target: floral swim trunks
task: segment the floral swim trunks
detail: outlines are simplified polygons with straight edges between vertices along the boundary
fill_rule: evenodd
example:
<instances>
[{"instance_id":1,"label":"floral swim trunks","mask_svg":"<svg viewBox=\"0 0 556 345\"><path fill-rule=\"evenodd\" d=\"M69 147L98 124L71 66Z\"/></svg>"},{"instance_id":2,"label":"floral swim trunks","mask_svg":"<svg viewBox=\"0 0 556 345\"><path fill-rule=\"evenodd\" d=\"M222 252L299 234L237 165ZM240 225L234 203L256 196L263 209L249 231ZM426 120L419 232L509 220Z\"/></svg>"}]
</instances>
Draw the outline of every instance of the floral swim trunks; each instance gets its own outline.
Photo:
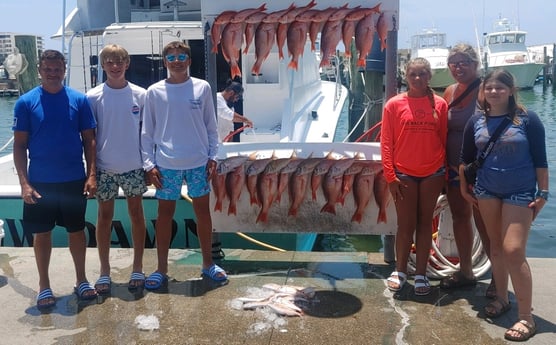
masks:
<instances>
[{"instance_id":1,"label":"floral swim trunks","mask_svg":"<svg viewBox=\"0 0 556 345\"><path fill-rule=\"evenodd\" d=\"M115 198L118 194L118 188L122 189L126 197L135 197L141 195L147 191L147 187L145 181L143 169L137 169L123 173L115 173L102 170L98 170L96 175L97 179L97 191L96 196L99 201L107 201Z\"/></svg>"}]
</instances>

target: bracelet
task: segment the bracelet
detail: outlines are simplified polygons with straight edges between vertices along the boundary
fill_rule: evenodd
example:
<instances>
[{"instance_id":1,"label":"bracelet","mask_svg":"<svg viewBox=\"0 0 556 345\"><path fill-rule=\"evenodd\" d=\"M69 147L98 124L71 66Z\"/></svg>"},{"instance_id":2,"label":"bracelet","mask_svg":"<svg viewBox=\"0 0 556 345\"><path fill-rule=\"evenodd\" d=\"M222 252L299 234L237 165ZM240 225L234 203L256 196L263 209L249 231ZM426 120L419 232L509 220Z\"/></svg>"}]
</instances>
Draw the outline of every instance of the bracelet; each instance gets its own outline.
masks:
<instances>
[{"instance_id":1,"label":"bracelet","mask_svg":"<svg viewBox=\"0 0 556 345\"><path fill-rule=\"evenodd\" d=\"M545 199L547 201L548 201L549 191L547 190L540 190L536 192L536 197L539 198L539 197Z\"/></svg>"}]
</instances>

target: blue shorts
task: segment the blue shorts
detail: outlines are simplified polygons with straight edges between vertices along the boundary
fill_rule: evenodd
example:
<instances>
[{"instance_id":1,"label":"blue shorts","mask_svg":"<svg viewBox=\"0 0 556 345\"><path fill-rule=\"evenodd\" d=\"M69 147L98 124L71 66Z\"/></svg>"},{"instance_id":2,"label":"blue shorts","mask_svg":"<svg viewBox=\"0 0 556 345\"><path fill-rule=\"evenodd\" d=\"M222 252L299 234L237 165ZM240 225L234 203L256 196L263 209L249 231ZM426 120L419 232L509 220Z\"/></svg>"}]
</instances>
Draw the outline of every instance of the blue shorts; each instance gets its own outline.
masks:
<instances>
[{"instance_id":1,"label":"blue shorts","mask_svg":"<svg viewBox=\"0 0 556 345\"><path fill-rule=\"evenodd\" d=\"M477 199L489 199L496 198L501 199L503 203L505 203L517 206L526 207L535 199L536 190L535 189L525 192L505 194L493 193L489 192L484 188L477 184L474 188L474 194Z\"/></svg>"},{"instance_id":2,"label":"blue shorts","mask_svg":"<svg viewBox=\"0 0 556 345\"><path fill-rule=\"evenodd\" d=\"M159 168L158 169L162 176L162 189L157 189L155 194L156 198L164 200L178 200L181 195L181 189L184 179L187 185L189 197L194 198L205 196L211 191L207 176L206 166L202 166L194 169L178 170Z\"/></svg>"},{"instance_id":3,"label":"blue shorts","mask_svg":"<svg viewBox=\"0 0 556 345\"><path fill-rule=\"evenodd\" d=\"M37 204L30 204L24 203L23 212L23 221L24 231L31 234L49 232L57 225L65 227L68 232L76 232L85 229L85 215L87 199L83 192L85 180L74 181L61 183L32 183L33 187L41 196L41 198L36 198Z\"/></svg>"},{"instance_id":4,"label":"blue shorts","mask_svg":"<svg viewBox=\"0 0 556 345\"><path fill-rule=\"evenodd\" d=\"M444 166L440 168L434 173L430 175L422 177L413 176L402 173L397 170L395 170L395 172L397 176L400 180L403 178L408 178L416 182L417 183L419 183L428 178L433 177L441 176L445 176L446 170Z\"/></svg>"},{"instance_id":5,"label":"blue shorts","mask_svg":"<svg viewBox=\"0 0 556 345\"><path fill-rule=\"evenodd\" d=\"M97 180L97 191L96 196L98 201L108 201L115 198L118 194L118 189L121 188L127 198L140 196L147 191L147 187L145 181L143 169L137 169L123 173L114 173L102 170L98 170L96 174Z\"/></svg>"}]
</instances>

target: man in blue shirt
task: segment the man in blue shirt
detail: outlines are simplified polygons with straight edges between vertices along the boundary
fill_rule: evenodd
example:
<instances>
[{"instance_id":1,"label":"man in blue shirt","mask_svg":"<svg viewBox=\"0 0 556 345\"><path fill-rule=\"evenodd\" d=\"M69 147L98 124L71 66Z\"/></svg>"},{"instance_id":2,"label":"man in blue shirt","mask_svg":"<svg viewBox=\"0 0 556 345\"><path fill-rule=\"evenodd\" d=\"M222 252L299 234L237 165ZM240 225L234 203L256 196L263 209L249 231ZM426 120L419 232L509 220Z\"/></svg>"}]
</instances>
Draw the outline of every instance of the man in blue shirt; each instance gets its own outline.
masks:
<instances>
[{"instance_id":1,"label":"man in blue shirt","mask_svg":"<svg viewBox=\"0 0 556 345\"><path fill-rule=\"evenodd\" d=\"M52 248L51 235L53 228L58 225L66 228L69 236L69 246L76 272L75 292L80 299L94 299L97 293L87 280L85 272L86 239L84 231L87 198L92 198L96 193L95 161L96 157L95 129L96 125L89 103L85 95L63 85L66 67L64 55L54 50L46 50L40 57L39 72L42 84L19 98L14 109L14 141L13 154L24 203L23 212L24 231L33 234L33 244L39 276L39 294L37 298L37 308L42 309L53 307L56 301L51 289L48 270ZM86 168L83 162L83 152L85 156Z\"/></svg>"}]
</instances>

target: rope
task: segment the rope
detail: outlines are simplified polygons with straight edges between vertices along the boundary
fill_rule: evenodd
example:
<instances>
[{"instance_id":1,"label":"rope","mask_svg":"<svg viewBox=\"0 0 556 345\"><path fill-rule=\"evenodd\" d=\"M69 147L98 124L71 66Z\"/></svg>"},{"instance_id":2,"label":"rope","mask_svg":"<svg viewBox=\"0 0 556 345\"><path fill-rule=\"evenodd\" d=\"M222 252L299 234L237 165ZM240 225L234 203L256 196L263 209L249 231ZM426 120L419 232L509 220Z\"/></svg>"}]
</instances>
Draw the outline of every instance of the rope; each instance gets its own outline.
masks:
<instances>
[{"instance_id":1,"label":"rope","mask_svg":"<svg viewBox=\"0 0 556 345\"><path fill-rule=\"evenodd\" d=\"M449 208L447 199L445 195L441 195L438 199L436 207L433 214L434 219L433 226L434 233L431 248L431 253L427 267L427 276L434 278L440 278L448 276L459 270L458 258L448 256L442 252L445 249L439 247L440 240L445 239L450 239L450 242L445 242L451 245L454 241L453 234L453 227L451 223L451 214ZM479 277L485 274L490 268L490 262L484 250L476 228L473 222L474 239L472 249L472 263L474 275ZM416 254L412 251L410 254L408 262L408 271L416 271Z\"/></svg>"}]
</instances>

